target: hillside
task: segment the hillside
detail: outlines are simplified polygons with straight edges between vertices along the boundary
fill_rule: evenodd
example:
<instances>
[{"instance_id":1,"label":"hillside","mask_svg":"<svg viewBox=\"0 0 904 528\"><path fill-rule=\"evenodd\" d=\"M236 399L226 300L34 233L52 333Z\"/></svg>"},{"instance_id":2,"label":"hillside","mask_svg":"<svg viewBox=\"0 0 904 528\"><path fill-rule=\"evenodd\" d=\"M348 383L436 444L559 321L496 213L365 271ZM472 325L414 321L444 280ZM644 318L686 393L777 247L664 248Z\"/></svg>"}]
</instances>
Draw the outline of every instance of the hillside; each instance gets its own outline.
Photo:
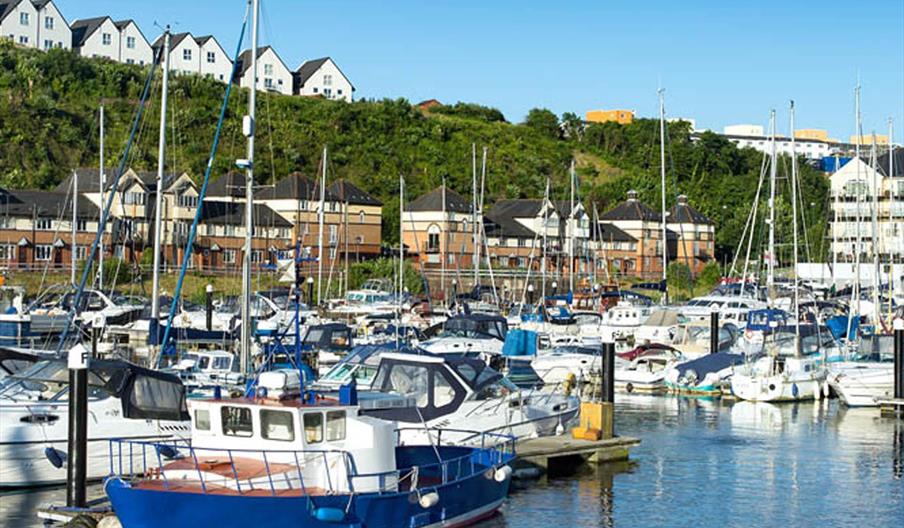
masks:
<instances>
[{"instance_id":1,"label":"hillside","mask_svg":"<svg viewBox=\"0 0 904 528\"><path fill-rule=\"evenodd\" d=\"M541 197L548 175L558 198L567 196L567 168L573 156L578 162L582 196L593 198L601 212L623 198L628 188L636 188L650 205L659 203L658 122L642 119L629 126L610 124L579 127L573 115L564 115L561 129L556 115L535 109L524 124L507 124L498 111L474 105L449 105L425 114L403 99L344 103L316 99L263 94L258 98L257 175L261 184L271 183L293 170L316 176L324 145L329 147L329 178L346 177L384 201L387 240L397 237L398 175L405 175L408 199L434 187L445 177L449 185L467 195L471 189L471 143L488 147L488 204L499 197ZM0 185L12 187L52 188L74 167L98 164L98 104L105 104L107 166L118 162L147 71L138 67L79 57L62 49L45 52L21 49L0 41ZM743 151L718 136L705 133L699 141L691 141L688 129L677 125L669 131L669 202L680 192L690 195L692 203L717 223L717 241L721 252L730 252L737 243L756 188L762 155L751 150ZM202 176L225 86L215 81L192 76L175 76L171 81L168 168L187 171L199 180ZM241 117L246 109L247 92L234 89L214 175L225 173L236 158L245 157L245 143L241 133ZM142 170L156 167L160 75L156 76L152 100L128 164ZM821 241L825 223L826 181L820 174L804 169L802 185L805 199L815 204L808 211L811 241Z\"/></svg>"}]
</instances>

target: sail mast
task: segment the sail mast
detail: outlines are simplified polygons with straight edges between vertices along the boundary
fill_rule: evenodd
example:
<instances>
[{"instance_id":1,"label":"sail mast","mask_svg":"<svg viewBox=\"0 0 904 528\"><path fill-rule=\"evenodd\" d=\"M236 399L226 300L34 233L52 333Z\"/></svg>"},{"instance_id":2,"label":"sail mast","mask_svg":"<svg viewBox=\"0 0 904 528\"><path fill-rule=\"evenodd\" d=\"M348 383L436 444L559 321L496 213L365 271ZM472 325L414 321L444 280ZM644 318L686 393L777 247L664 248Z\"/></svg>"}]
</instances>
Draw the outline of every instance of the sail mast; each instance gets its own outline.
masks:
<instances>
[{"instance_id":1,"label":"sail mast","mask_svg":"<svg viewBox=\"0 0 904 528\"><path fill-rule=\"evenodd\" d=\"M322 161L322 166L320 188L318 224L318 279L317 298L319 303L322 298L322 291L321 286L322 282L323 260L323 236L324 226L325 204L325 189L328 158L328 151L326 145L323 150Z\"/></svg>"},{"instance_id":2,"label":"sail mast","mask_svg":"<svg viewBox=\"0 0 904 528\"><path fill-rule=\"evenodd\" d=\"M667 273L667 265L668 261L667 246L667 222L666 199L666 179L665 156L665 128L664 89L660 88L658 91L659 97L660 123L660 159L661 191L661 215L662 239L661 243L662 255L662 304L668 304Z\"/></svg>"},{"instance_id":3,"label":"sail mast","mask_svg":"<svg viewBox=\"0 0 904 528\"><path fill-rule=\"evenodd\" d=\"M569 276L569 292L574 292L574 272L575 268L574 263L575 247L574 249L575 237L575 227L574 223L575 217L574 211L575 207L575 161L572 159L570 167L570 211L569 218L566 223L566 229L570 232L568 233L569 239L569 262L568 266Z\"/></svg>"},{"instance_id":4,"label":"sail mast","mask_svg":"<svg viewBox=\"0 0 904 528\"><path fill-rule=\"evenodd\" d=\"M71 282L73 286L76 286L77 251L77 211L78 189L78 173L74 169L72 176L72 214L71 237Z\"/></svg>"},{"instance_id":5,"label":"sail mast","mask_svg":"<svg viewBox=\"0 0 904 528\"><path fill-rule=\"evenodd\" d=\"M890 293L889 291L889 298L894 300L896 291L895 284L895 261L893 248L897 246L894 242L894 235L886 244L887 250L889 254L889 270L888 277ZM889 117L888 122L888 146L889 163L888 178L895 178L894 151L894 140L893 136L894 132L893 119ZM901 237L901 226L895 223L894 203L895 189L889 188L889 194L891 201L889 205L889 221L891 225L891 232ZM891 301L889 304L889 311L893 310ZM889 317L891 320L891 313Z\"/></svg>"},{"instance_id":6,"label":"sail mast","mask_svg":"<svg viewBox=\"0 0 904 528\"><path fill-rule=\"evenodd\" d=\"M878 208L879 180L877 162L876 135L873 131L870 158L870 166L872 173L871 220L871 233L873 264L873 289L872 293L874 317L873 322L877 329L879 328L881 310L879 300L879 291L881 284L880 267L878 213Z\"/></svg>"},{"instance_id":7,"label":"sail mast","mask_svg":"<svg viewBox=\"0 0 904 528\"><path fill-rule=\"evenodd\" d=\"M851 297L848 309L848 322L845 339L850 347L850 335L854 318L859 317L860 309L860 254L862 243L862 232L860 224L861 216L861 204L862 198L860 172L862 163L861 156L861 140L862 132L860 103L861 89L859 82L855 88L855 157L853 161L856 165L856 181L859 186L855 189L856 209L856 219L855 223L856 235L856 241L854 249L854 272L852 280Z\"/></svg>"},{"instance_id":8,"label":"sail mast","mask_svg":"<svg viewBox=\"0 0 904 528\"><path fill-rule=\"evenodd\" d=\"M473 245L472 254L474 270L474 286L479 285L479 251L477 225L477 197L478 193L477 184L477 172L476 149L476 144L472 142L472 243Z\"/></svg>"},{"instance_id":9,"label":"sail mast","mask_svg":"<svg viewBox=\"0 0 904 528\"><path fill-rule=\"evenodd\" d=\"M777 164L776 141L776 112L772 109L770 116L771 151L770 170L770 197L768 202L769 210L769 220L767 274L767 286L769 293L770 304L774 298L774 270L776 258L775 247L775 209Z\"/></svg>"},{"instance_id":10,"label":"sail mast","mask_svg":"<svg viewBox=\"0 0 904 528\"><path fill-rule=\"evenodd\" d=\"M541 256L542 256L541 265L541 296L543 300L545 304L546 292L546 279L547 257L546 253L547 247L547 230L549 214L549 210L548 206L550 189L550 181L548 176L547 179L542 208L543 212L542 235L543 238Z\"/></svg>"},{"instance_id":11,"label":"sail mast","mask_svg":"<svg viewBox=\"0 0 904 528\"><path fill-rule=\"evenodd\" d=\"M245 236L243 256L242 279L242 308L240 362L242 373L248 373L250 365L251 341L251 292L252 286L251 263L254 200L253 195L254 169L255 119L256 95L258 87L257 63L258 37L259 0L252 0L252 37L250 59L250 67L252 74L252 80L249 96L249 112L244 121L243 130L247 138L246 182L245 217Z\"/></svg>"},{"instance_id":12,"label":"sail mast","mask_svg":"<svg viewBox=\"0 0 904 528\"><path fill-rule=\"evenodd\" d=\"M163 181L165 161L166 133L166 120L168 96L169 63L171 38L170 27L167 25L164 31L163 40L163 76L161 98L161 109L159 133L157 178L156 178L153 257L151 318L154 322L151 327L156 329L156 325L159 320L159 288L162 234Z\"/></svg>"},{"instance_id":13,"label":"sail mast","mask_svg":"<svg viewBox=\"0 0 904 528\"><path fill-rule=\"evenodd\" d=\"M104 112L104 105L101 103L99 111L99 182L101 201L102 205L106 203L106 182L104 166L105 117ZM101 234L98 256L98 290L103 291L103 281L104 277L103 268L105 247L103 233ZM106 231L105 225L103 230Z\"/></svg>"},{"instance_id":14,"label":"sail mast","mask_svg":"<svg viewBox=\"0 0 904 528\"><path fill-rule=\"evenodd\" d=\"M799 353L800 325L799 295L799 285L797 279L798 252L797 181L798 176L797 171L796 146L795 139L795 114L794 101L790 101L790 130L791 152L791 179L792 213L793 219L792 223L793 237L793 260L794 268L792 276L794 277L794 313L796 344L795 349L796 353Z\"/></svg>"},{"instance_id":15,"label":"sail mast","mask_svg":"<svg viewBox=\"0 0 904 528\"><path fill-rule=\"evenodd\" d=\"M441 281L440 289L443 294L443 305L444 311L447 307L447 298L445 284L446 253L448 244L447 227L448 229L448 221L446 209L446 189L445 174L442 178L442 187L441 191L442 197L442 231L441 250L440 254L441 258Z\"/></svg>"}]
</instances>

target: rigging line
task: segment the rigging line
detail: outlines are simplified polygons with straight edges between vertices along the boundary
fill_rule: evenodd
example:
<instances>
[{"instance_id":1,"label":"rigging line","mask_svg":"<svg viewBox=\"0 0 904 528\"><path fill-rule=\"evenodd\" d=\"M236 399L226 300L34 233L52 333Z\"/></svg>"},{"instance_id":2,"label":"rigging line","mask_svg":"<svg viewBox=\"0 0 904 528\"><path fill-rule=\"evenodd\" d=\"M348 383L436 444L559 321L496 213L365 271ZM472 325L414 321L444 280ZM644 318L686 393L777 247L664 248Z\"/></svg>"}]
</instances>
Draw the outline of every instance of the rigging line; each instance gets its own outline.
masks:
<instances>
[{"instance_id":1,"label":"rigging line","mask_svg":"<svg viewBox=\"0 0 904 528\"><path fill-rule=\"evenodd\" d=\"M736 250L728 276L730 277L735 273L740 253L748 234L748 229L752 229L756 208L751 208ZM754 203L759 201L765 173L766 165L766 157L763 156L761 163L760 173L756 192L754 196Z\"/></svg>"},{"instance_id":2,"label":"rigging line","mask_svg":"<svg viewBox=\"0 0 904 528\"><path fill-rule=\"evenodd\" d=\"M115 193L121 177L144 112L151 86L157 66L162 55L162 47L161 52L151 66L145 84L137 112L132 125L130 135L111 186L112 191L103 208L95 237L78 287L67 315L67 321L62 333L57 349L57 353L61 352L74 320L75 314L81 303L83 293L88 277L90 268L102 237L108 220Z\"/></svg>"},{"instance_id":3,"label":"rigging line","mask_svg":"<svg viewBox=\"0 0 904 528\"><path fill-rule=\"evenodd\" d=\"M170 332L175 316L177 301L180 297L184 280L192 254L191 248L194 242L203 207L201 206L206 195L212 169L215 159L228 107L229 99L234 83L227 83L225 92L219 116L198 199L198 203L192 225L190 229L181 267L175 290L173 294L163 338L161 352L166 345L170 336ZM232 70L230 78L234 78L237 70L237 65L252 4L249 2L246 9L234 56ZM158 367L163 354L159 353L157 360Z\"/></svg>"}]
</instances>

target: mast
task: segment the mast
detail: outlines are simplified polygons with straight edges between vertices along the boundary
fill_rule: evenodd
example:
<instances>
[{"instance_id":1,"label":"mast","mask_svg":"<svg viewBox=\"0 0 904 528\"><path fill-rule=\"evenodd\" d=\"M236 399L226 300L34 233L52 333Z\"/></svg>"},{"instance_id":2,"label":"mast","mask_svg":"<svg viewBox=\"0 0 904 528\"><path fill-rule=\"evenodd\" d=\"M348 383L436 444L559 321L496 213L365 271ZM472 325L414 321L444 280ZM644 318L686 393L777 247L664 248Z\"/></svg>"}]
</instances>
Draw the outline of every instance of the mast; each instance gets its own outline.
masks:
<instances>
[{"instance_id":1,"label":"mast","mask_svg":"<svg viewBox=\"0 0 904 528\"><path fill-rule=\"evenodd\" d=\"M404 289L404 198L404 177L400 172L399 179L399 205L400 209L399 220L399 266L398 270L399 282L397 302L397 310L398 318L396 326L396 346L399 347L400 335L400 328L402 320L403 293Z\"/></svg>"},{"instance_id":2,"label":"mast","mask_svg":"<svg viewBox=\"0 0 904 528\"><path fill-rule=\"evenodd\" d=\"M258 87L258 72L257 67L259 0L252 0L252 35L251 58L252 84L249 94L249 112L243 123L243 131L247 138L246 183L245 222L245 236L243 256L242 283L242 322L240 356L241 373L248 373L250 365L251 343L251 291L252 287L251 262L254 200L253 195L256 94Z\"/></svg>"},{"instance_id":3,"label":"mast","mask_svg":"<svg viewBox=\"0 0 904 528\"><path fill-rule=\"evenodd\" d=\"M879 325L881 310L879 302L880 275L880 255L878 217L878 208L879 180L877 162L877 158L876 139L875 132L873 132L870 156L870 166L872 173L871 235L872 242L873 270L873 287L872 294L874 314L873 325Z\"/></svg>"},{"instance_id":4,"label":"mast","mask_svg":"<svg viewBox=\"0 0 904 528\"><path fill-rule=\"evenodd\" d=\"M543 242L542 240L541 263L541 297L545 304L546 290L546 272L547 258L546 254L547 246L547 231L549 212L548 206L550 189L550 181L548 176L547 178L544 199L542 207L544 212L543 217L542 232Z\"/></svg>"},{"instance_id":5,"label":"mast","mask_svg":"<svg viewBox=\"0 0 904 528\"><path fill-rule=\"evenodd\" d=\"M794 101L790 101L790 123L791 157L791 178L792 212L793 220L792 224L793 236L793 258L794 268L793 272L794 282L794 300L795 342L795 353L799 355L800 351L799 343L800 334L799 285L797 279L798 251L797 183L798 176L797 171L796 149L795 136L795 114Z\"/></svg>"},{"instance_id":6,"label":"mast","mask_svg":"<svg viewBox=\"0 0 904 528\"><path fill-rule=\"evenodd\" d=\"M895 261L893 248L898 246L894 241L894 237L889 237L892 239L887 242L890 263L888 276L890 292L889 299L894 299L896 291L895 286L895 277L896 273L894 267ZM889 165L888 178L895 178L894 152L894 132L893 119L889 117L888 122ZM892 188L889 193L889 221L892 227L892 233L897 234L897 238L901 236L901 225L895 222L894 206L895 190ZM889 310L893 309L891 301L889 304Z\"/></svg>"},{"instance_id":7,"label":"mast","mask_svg":"<svg viewBox=\"0 0 904 528\"><path fill-rule=\"evenodd\" d=\"M574 223L575 217L574 211L575 205L575 161L572 159L570 167L570 217L566 224L566 228L570 230L568 234L569 238L569 292L574 292L574 258L575 250L574 246L575 240L575 227Z\"/></svg>"},{"instance_id":8,"label":"mast","mask_svg":"<svg viewBox=\"0 0 904 528\"><path fill-rule=\"evenodd\" d=\"M72 214L71 237L71 282L73 286L77 286L76 279L77 257L77 210L78 188L78 175L77 171L73 170L72 181Z\"/></svg>"},{"instance_id":9,"label":"mast","mask_svg":"<svg viewBox=\"0 0 904 528\"><path fill-rule=\"evenodd\" d=\"M106 182L104 166L104 151L105 129L104 104L101 104L99 110L99 133L100 137L99 144L99 180L101 200L102 204L106 203ZM103 291L103 281L104 277L103 268L105 247L103 233L101 235L98 256L98 290ZM107 227L103 226L104 233Z\"/></svg>"},{"instance_id":10,"label":"mast","mask_svg":"<svg viewBox=\"0 0 904 528\"><path fill-rule=\"evenodd\" d=\"M775 209L777 164L776 141L776 112L772 109L770 116L771 151L770 170L770 197L768 202L769 210L769 216L768 251L767 272L767 286L769 294L770 305L774 298L774 272L776 256L775 249Z\"/></svg>"},{"instance_id":11,"label":"mast","mask_svg":"<svg viewBox=\"0 0 904 528\"><path fill-rule=\"evenodd\" d=\"M159 133L158 162L155 196L154 240L153 251L152 290L151 319L159 322L159 283L162 235L163 180L165 163L166 131L166 122L168 90L169 66L171 37L169 24L164 30L163 65L163 75L161 99L161 109ZM151 328L156 328L156 322Z\"/></svg>"},{"instance_id":12,"label":"mast","mask_svg":"<svg viewBox=\"0 0 904 528\"><path fill-rule=\"evenodd\" d=\"M441 250L440 254L441 258L441 284L440 289L443 293L443 308L446 309L447 305L447 297L445 287L446 250L448 243L447 233L448 221L446 209L446 188L445 175L442 178L442 188L441 192L442 198L442 231Z\"/></svg>"},{"instance_id":13,"label":"mast","mask_svg":"<svg viewBox=\"0 0 904 528\"><path fill-rule=\"evenodd\" d=\"M479 282L479 263L478 259L479 253L477 225L477 197L478 193L477 186L477 173L476 150L476 144L472 142L472 241L473 247L472 252L474 271L474 286L477 286Z\"/></svg>"},{"instance_id":14,"label":"mast","mask_svg":"<svg viewBox=\"0 0 904 528\"><path fill-rule=\"evenodd\" d=\"M848 313L848 323L845 336L846 341L850 347L849 339L852 327L853 317L859 317L860 307L860 254L862 242L862 231L860 227L862 194L861 189L856 188L856 219L855 223L856 233L856 244L854 250L854 272L851 296ZM861 149L861 140L862 132L860 102L861 88L858 80L855 90L855 159L857 170L856 180L860 185Z\"/></svg>"},{"instance_id":15,"label":"mast","mask_svg":"<svg viewBox=\"0 0 904 528\"><path fill-rule=\"evenodd\" d=\"M321 296L322 292L321 286L322 282L323 260L323 237L325 209L325 188L328 158L328 151L326 145L323 150L322 163L322 170L320 186L320 200L318 220L318 279L317 298L319 303L322 298Z\"/></svg>"},{"instance_id":16,"label":"mast","mask_svg":"<svg viewBox=\"0 0 904 528\"><path fill-rule=\"evenodd\" d=\"M658 92L659 96L660 122L660 137L661 175L661 190L662 256L662 279L663 287L662 304L668 304L667 273L668 256L667 253L667 222L666 199L666 179L665 156L665 128L664 89L660 88Z\"/></svg>"}]
</instances>

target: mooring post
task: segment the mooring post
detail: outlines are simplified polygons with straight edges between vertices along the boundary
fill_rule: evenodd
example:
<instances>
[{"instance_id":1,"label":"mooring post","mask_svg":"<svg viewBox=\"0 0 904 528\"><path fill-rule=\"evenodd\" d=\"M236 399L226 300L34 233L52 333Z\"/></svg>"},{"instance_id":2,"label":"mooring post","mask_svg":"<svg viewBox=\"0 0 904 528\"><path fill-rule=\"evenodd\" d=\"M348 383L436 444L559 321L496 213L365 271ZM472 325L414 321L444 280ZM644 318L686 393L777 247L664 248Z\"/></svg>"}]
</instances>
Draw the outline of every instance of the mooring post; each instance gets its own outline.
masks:
<instances>
[{"instance_id":1,"label":"mooring post","mask_svg":"<svg viewBox=\"0 0 904 528\"><path fill-rule=\"evenodd\" d=\"M69 379L70 388L69 390L67 476L67 507L86 507L86 474L88 399L88 377L89 351L83 344L77 343L69 351L68 357ZM96 354L96 333L92 330L92 351Z\"/></svg>"},{"instance_id":2,"label":"mooring post","mask_svg":"<svg viewBox=\"0 0 904 528\"><path fill-rule=\"evenodd\" d=\"M712 311L710 315L710 353L713 354L719 352L719 313L716 311Z\"/></svg>"},{"instance_id":3,"label":"mooring post","mask_svg":"<svg viewBox=\"0 0 904 528\"><path fill-rule=\"evenodd\" d=\"M614 403L614 378L615 356L615 344L611 342L603 343L602 358L602 387L601 393L602 401L606 403Z\"/></svg>"},{"instance_id":4,"label":"mooring post","mask_svg":"<svg viewBox=\"0 0 904 528\"><path fill-rule=\"evenodd\" d=\"M894 399L904 399L904 320L896 319L894 323Z\"/></svg>"},{"instance_id":5,"label":"mooring post","mask_svg":"<svg viewBox=\"0 0 904 528\"><path fill-rule=\"evenodd\" d=\"M314 294L314 280L313 276L309 276L307 279L308 290L309 308L313 309L315 305Z\"/></svg>"},{"instance_id":6,"label":"mooring post","mask_svg":"<svg viewBox=\"0 0 904 528\"><path fill-rule=\"evenodd\" d=\"M534 288L533 284L528 284L527 288L528 300L528 304L532 306L533 306L534 302Z\"/></svg>"},{"instance_id":7,"label":"mooring post","mask_svg":"<svg viewBox=\"0 0 904 528\"><path fill-rule=\"evenodd\" d=\"M212 284L208 284L205 289L206 297L206 327L207 331L212 331L212 322L213 300L213 292L214 290Z\"/></svg>"}]
</instances>

